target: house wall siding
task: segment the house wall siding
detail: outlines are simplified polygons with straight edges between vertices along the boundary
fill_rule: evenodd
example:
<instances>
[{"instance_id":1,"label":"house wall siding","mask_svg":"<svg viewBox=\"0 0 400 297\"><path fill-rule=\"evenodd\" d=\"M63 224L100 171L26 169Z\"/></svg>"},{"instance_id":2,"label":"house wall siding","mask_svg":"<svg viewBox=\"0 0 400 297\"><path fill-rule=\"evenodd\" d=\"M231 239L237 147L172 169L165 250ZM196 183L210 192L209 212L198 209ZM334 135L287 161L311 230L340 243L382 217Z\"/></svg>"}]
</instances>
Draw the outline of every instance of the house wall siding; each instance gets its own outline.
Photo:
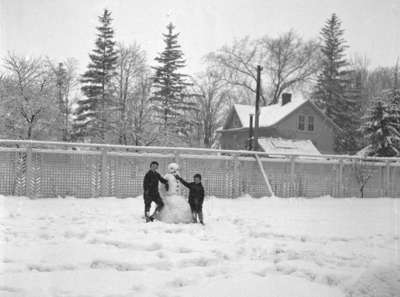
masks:
<instances>
[{"instance_id":1,"label":"house wall siding","mask_svg":"<svg viewBox=\"0 0 400 297\"><path fill-rule=\"evenodd\" d=\"M333 126L328 122L326 118L317 113L311 105L305 104L286 118L286 119L277 125L276 127L279 132L280 137L284 138L297 139L307 139L311 140L320 152L325 154L329 154L334 153L335 141L335 132ZM298 121L299 115L306 115L305 127L304 131L298 129ZM314 116L314 131L308 131L308 116Z\"/></svg>"},{"instance_id":2,"label":"house wall siding","mask_svg":"<svg viewBox=\"0 0 400 297\"><path fill-rule=\"evenodd\" d=\"M222 132L221 139L220 144L221 142L221 149L246 149L246 146L248 138L248 133L249 135L248 129L247 129L243 131L234 131L236 132L226 131Z\"/></svg>"},{"instance_id":3,"label":"house wall siding","mask_svg":"<svg viewBox=\"0 0 400 297\"><path fill-rule=\"evenodd\" d=\"M221 149L246 149L249 136L249 129L248 128L238 131L226 131L222 132L221 139ZM274 128L263 128L263 127L259 129L259 137L281 137L279 132Z\"/></svg>"}]
</instances>

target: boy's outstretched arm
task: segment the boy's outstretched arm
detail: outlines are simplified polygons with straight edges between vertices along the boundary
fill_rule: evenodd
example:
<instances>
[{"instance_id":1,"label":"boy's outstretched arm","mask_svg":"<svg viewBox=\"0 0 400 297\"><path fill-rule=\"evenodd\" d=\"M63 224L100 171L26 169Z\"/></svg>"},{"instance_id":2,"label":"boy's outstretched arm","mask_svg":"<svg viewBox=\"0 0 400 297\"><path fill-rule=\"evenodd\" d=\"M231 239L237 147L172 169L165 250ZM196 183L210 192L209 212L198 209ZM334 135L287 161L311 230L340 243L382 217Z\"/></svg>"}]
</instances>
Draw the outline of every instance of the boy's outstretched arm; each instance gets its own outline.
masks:
<instances>
[{"instance_id":1,"label":"boy's outstretched arm","mask_svg":"<svg viewBox=\"0 0 400 297\"><path fill-rule=\"evenodd\" d=\"M175 176L182 184L188 188L190 188L190 184L184 180L178 175L175 175Z\"/></svg>"},{"instance_id":2,"label":"boy's outstretched arm","mask_svg":"<svg viewBox=\"0 0 400 297\"><path fill-rule=\"evenodd\" d=\"M157 173L159 181L163 183L164 184L168 184L168 181L162 177L159 173Z\"/></svg>"}]
</instances>

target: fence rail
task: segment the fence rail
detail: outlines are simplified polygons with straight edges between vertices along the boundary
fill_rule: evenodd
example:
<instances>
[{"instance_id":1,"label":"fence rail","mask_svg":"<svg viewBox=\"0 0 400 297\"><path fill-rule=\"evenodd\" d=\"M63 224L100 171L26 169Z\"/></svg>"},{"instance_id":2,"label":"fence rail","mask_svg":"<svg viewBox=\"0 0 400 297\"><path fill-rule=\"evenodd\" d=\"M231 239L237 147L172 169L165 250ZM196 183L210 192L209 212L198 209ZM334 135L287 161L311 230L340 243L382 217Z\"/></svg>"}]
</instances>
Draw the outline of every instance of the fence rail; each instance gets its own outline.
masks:
<instances>
[{"instance_id":1,"label":"fence rail","mask_svg":"<svg viewBox=\"0 0 400 297\"><path fill-rule=\"evenodd\" d=\"M0 140L0 193L4 195L21 195L33 197L51 197L60 196L93 197L107 196L128 197L140 195L142 191L142 181L151 160L157 160L160 164L160 172L165 172L167 164L173 161L180 163L182 177L189 178L196 173L202 173L207 194L221 197L232 198L247 193L255 197L264 196L270 193L266 186L265 180L255 157L259 157L274 193L278 196L285 197L301 196L308 197L327 195L338 197L360 196L362 191L365 197L400 197L400 158L379 158L373 157L365 158L341 155L309 155L275 154L262 152L192 148L126 146L118 145L13 140Z\"/></svg>"}]
</instances>

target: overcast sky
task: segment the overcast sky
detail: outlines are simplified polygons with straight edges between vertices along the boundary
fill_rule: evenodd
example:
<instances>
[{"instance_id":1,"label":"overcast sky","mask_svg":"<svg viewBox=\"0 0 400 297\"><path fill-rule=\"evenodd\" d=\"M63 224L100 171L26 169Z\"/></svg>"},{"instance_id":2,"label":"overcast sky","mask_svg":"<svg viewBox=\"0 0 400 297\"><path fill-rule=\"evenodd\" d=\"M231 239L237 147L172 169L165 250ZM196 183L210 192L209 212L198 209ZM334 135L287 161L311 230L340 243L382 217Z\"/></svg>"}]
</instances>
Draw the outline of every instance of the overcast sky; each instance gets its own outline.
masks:
<instances>
[{"instance_id":1,"label":"overcast sky","mask_svg":"<svg viewBox=\"0 0 400 297\"><path fill-rule=\"evenodd\" d=\"M209 52L213 51L237 38L249 35L254 38L266 35L275 36L292 28L306 38L316 37L327 18L334 12L341 18L346 38L350 47L348 54L358 53L369 57L372 67L393 65L400 54L400 0L302 0L147 0L63 0L0 0L0 25L1 31L0 42L0 54L2 58L8 51L26 55L42 55L61 60L68 57L76 57L82 70L88 62L88 53L93 48L98 21L97 16L101 14L104 8L109 8L112 12L116 40L129 44L136 41L146 50L149 62L153 64L154 56L163 49L161 34L166 31L165 25L172 20L181 34L180 41L187 60L189 74L202 70L202 57Z\"/></svg>"}]
</instances>

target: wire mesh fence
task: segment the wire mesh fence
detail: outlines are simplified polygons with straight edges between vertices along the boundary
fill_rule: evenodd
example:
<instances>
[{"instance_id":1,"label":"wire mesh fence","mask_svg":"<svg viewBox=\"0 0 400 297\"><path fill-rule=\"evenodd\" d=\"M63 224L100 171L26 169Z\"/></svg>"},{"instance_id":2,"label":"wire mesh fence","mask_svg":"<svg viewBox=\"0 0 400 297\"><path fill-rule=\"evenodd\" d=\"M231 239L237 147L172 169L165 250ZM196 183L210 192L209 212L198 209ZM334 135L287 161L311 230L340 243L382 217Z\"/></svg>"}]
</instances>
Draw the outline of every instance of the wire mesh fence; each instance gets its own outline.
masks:
<instances>
[{"instance_id":1,"label":"wire mesh fence","mask_svg":"<svg viewBox=\"0 0 400 297\"><path fill-rule=\"evenodd\" d=\"M335 197L400 197L400 159L390 158L365 158L329 155L317 156L273 155L260 152L210 150L204 149L118 146L87 144L24 141L2 140L0 144L0 194L7 195L42 197L73 196L82 198L111 196L120 197L134 197L142 194L142 181L151 161L156 160L160 163L159 172L166 173L167 165L171 162L179 162L182 177L190 180L195 173L201 173L207 195L228 198L234 198L247 193L254 197L270 195L267 189L259 166L254 156L258 154L261 158L261 162L275 195L282 197L315 197L327 195Z\"/></svg>"}]
</instances>

